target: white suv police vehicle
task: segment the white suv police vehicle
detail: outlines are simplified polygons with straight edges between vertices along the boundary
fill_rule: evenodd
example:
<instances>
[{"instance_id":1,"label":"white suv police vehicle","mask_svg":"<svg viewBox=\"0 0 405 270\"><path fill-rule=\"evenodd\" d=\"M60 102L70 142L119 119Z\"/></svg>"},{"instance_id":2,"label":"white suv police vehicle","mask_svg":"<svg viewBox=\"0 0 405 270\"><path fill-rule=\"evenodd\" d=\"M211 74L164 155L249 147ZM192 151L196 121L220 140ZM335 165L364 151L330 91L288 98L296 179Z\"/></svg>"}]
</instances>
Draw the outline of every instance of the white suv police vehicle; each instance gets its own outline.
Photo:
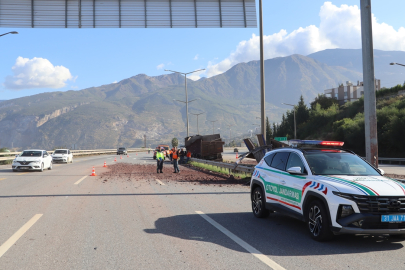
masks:
<instances>
[{"instance_id":1,"label":"white suv police vehicle","mask_svg":"<svg viewBox=\"0 0 405 270\"><path fill-rule=\"evenodd\" d=\"M386 234L403 237L405 233L405 184L399 181L385 177L383 170L375 168L351 151L338 149L306 148L281 148L268 152L256 167L251 180L251 197L253 214L259 218L267 217L269 213L275 211L286 214L304 221L312 238L318 241L328 240L337 234ZM300 145L343 146L343 142L336 142L301 140L295 140L295 143Z\"/></svg>"}]
</instances>

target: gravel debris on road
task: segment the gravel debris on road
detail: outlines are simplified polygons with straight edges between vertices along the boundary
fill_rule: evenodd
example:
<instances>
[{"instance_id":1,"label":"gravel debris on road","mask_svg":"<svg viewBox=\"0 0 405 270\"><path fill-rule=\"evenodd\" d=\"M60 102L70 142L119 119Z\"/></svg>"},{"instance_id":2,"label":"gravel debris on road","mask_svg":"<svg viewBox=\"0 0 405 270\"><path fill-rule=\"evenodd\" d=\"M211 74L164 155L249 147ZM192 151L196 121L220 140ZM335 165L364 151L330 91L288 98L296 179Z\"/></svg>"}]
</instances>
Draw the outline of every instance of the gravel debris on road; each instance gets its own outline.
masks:
<instances>
[{"instance_id":1,"label":"gravel debris on road","mask_svg":"<svg viewBox=\"0 0 405 270\"><path fill-rule=\"evenodd\" d=\"M245 184L246 180L239 180L234 178L233 175L224 175L199 168L191 167L187 165L179 165L180 173L173 173L173 165L166 162L163 168L163 173L156 173L156 165L144 164L117 163L119 164L114 164L108 167L108 171L101 174L100 178L103 182L120 180L129 181L135 181L159 179L167 181L186 182L197 184L217 184L221 185L225 184Z\"/></svg>"}]
</instances>

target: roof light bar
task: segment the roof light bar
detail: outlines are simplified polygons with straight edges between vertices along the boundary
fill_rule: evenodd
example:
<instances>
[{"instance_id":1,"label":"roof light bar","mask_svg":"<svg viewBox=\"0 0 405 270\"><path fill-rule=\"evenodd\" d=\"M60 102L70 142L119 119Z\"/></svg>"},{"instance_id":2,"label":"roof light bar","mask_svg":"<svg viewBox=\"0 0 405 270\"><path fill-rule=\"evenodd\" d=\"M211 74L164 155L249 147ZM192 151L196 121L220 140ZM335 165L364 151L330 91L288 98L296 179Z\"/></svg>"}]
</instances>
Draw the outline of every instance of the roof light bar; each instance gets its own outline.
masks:
<instances>
[{"instance_id":1,"label":"roof light bar","mask_svg":"<svg viewBox=\"0 0 405 270\"><path fill-rule=\"evenodd\" d=\"M309 140L290 140L290 142L294 145L315 145L332 146L343 146L344 144L344 142L336 141L327 141Z\"/></svg>"}]
</instances>

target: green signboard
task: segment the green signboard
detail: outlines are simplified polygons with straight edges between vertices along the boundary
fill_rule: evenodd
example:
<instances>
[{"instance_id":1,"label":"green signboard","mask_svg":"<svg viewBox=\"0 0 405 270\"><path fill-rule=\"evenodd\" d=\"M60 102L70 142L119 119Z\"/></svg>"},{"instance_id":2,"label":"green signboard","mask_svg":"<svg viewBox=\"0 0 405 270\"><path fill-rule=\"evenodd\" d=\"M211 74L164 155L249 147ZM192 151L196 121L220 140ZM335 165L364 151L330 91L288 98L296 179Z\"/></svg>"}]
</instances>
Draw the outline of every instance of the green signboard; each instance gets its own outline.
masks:
<instances>
[{"instance_id":1,"label":"green signboard","mask_svg":"<svg viewBox=\"0 0 405 270\"><path fill-rule=\"evenodd\" d=\"M275 137L274 140L279 141L287 141L287 137Z\"/></svg>"}]
</instances>

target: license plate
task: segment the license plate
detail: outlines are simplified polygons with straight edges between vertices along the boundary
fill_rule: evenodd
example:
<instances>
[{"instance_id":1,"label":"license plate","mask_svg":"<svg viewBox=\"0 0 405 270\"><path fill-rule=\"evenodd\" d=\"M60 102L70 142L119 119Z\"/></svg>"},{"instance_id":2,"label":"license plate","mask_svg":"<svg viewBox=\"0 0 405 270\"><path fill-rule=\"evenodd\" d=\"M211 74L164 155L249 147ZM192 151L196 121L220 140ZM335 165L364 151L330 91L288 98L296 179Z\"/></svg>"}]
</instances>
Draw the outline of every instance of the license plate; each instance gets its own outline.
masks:
<instances>
[{"instance_id":1,"label":"license plate","mask_svg":"<svg viewBox=\"0 0 405 270\"><path fill-rule=\"evenodd\" d=\"M381 218L381 222L405 222L405 215L382 215Z\"/></svg>"},{"instance_id":2,"label":"license plate","mask_svg":"<svg viewBox=\"0 0 405 270\"><path fill-rule=\"evenodd\" d=\"M22 170L28 170L30 168L28 167L21 167Z\"/></svg>"}]
</instances>

